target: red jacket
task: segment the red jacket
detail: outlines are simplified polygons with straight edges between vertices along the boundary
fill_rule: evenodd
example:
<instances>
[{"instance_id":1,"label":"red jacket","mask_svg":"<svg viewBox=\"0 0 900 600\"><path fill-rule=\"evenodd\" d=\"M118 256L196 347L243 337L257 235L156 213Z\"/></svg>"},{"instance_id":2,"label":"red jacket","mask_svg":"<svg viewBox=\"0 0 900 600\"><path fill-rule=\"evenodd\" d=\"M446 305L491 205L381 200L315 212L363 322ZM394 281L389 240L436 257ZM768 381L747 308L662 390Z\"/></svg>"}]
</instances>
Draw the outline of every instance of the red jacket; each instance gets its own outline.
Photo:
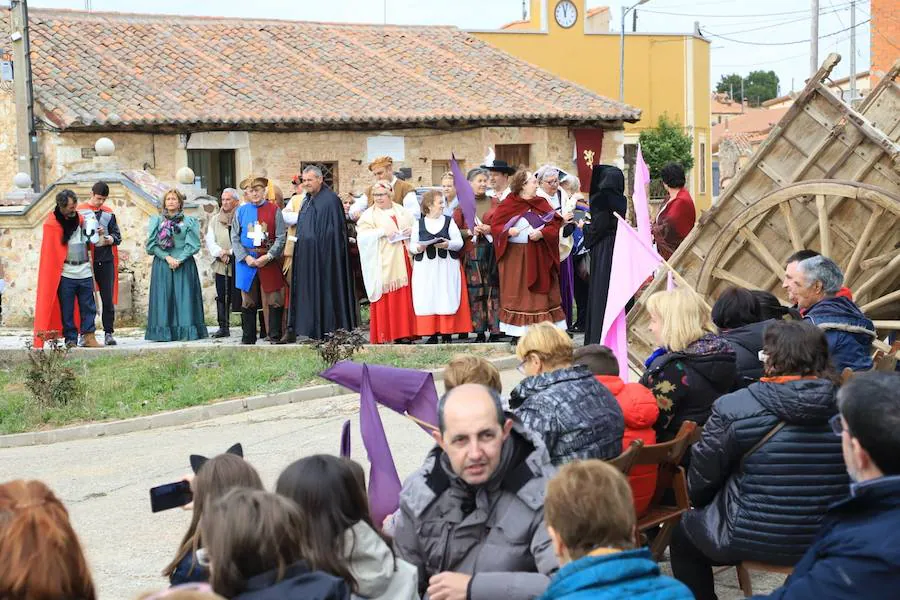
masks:
<instances>
[{"instance_id":1,"label":"red jacket","mask_svg":"<svg viewBox=\"0 0 900 600\"><path fill-rule=\"evenodd\" d=\"M657 443L654 425L659 415L659 408L655 397L649 389L638 383L625 383L620 377L599 375L595 378L613 393L621 408L624 416L625 428L623 439L623 451L636 439L641 439L645 446ZM633 493L636 514L639 518L645 514L655 491L658 467L651 465L634 466L629 475L629 480Z\"/></svg>"}]
</instances>

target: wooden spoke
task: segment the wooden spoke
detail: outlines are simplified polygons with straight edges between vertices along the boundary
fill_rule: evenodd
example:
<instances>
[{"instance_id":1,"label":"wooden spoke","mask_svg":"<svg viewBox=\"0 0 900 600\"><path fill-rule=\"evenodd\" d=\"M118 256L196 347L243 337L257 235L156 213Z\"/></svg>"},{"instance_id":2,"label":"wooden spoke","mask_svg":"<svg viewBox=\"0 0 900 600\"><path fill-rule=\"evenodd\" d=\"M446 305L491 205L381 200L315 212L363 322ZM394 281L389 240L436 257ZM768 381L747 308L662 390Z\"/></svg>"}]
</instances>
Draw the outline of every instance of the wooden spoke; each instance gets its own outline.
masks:
<instances>
[{"instance_id":1,"label":"wooden spoke","mask_svg":"<svg viewBox=\"0 0 900 600\"><path fill-rule=\"evenodd\" d=\"M900 331L900 320L877 320L872 322L877 330L887 330Z\"/></svg>"},{"instance_id":2,"label":"wooden spoke","mask_svg":"<svg viewBox=\"0 0 900 600\"><path fill-rule=\"evenodd\" d=\"M900 301L900 290L896 290L877 299L873 300L862 306L860 308L865 314L875 309L895 301Z\"/></svg>"},{"instance_id":3,"label":"wooden spoke","mask_svg":"<svg viewBox=\"0 0 900 600\"><path fill-rule=\"evenodd\" d=\"M861 258L865 254L866 248L879 220L885 212L883 208L879 207L875 207L871 214L852 254L848 264L845 270L845 282L852 281L860 262Z\"/></svg>"},{"instance_id":4,"label":"wooden spoke","mask_svg":"<svg viewBox=\"0 0 900 600\"><path fill-rule=\"evenodd\" d=\"M900 254L897 254L888 264L885 268L881 269L873 275L867 280L855 291L855 295L859 298L861 298L883 279L889 274L895 273L895 269L900 268Z\"/></svg>"},{"instance_id":5,"label":"wooden spoke","mask_svg":"<svg viewBox=\"0 0 900 600\"><path fill-rule=\"evenodd\" d=\"M715 268L712 273L713 276L733 284L736 286L751 290L758 289L756 285L751 283L744 279L725 270L720 268Z\"/></svg>"},{"instance_id":6,"label":"wooden spoke","mask_svg":"<svg viewBox=\"0 0 900 600\"><path fill-rule=\"evenodd\" d=\"M803 250L803 246L802 241L790 201L779 203L779 210L785 220L792 246L795 252Z\"/></svg>"},{"instance_id":7,"label":"wooden spoke","mask_svg":"<svg viewBox=\"0 0 900 600\"><path fill-rule=\"evenodd\" d=\"M785 274L784 269L780 263L771 253L765 245L748 226L746 226L740 229L740 232L753 248L757 254L766 264L778 278L784 278Z\"/></svg>"},{"instance_id":8,"label":"wooden spoke","mask_svg":"<svg viewBox=\"0 0 900 600\"><path fill-rule=\"evenodd\" d=\"M816 203L818 215L819 231L821 252L824 256L831 257L831 239L829 225L829 217L825 202L825 196L821 194L816 196Z\"/></svg>"},{"instance_id":9,"label":"wooden spoke","mask_svg":"<svg viewBox=\"0 0 900 600\"><path fill-rule=\"evenodd\" d=\"M862 261L860 265L863 271L882 266L888 264L893 259L900 254L900 248L888 252Z\"/></svg>"}]
</instances>

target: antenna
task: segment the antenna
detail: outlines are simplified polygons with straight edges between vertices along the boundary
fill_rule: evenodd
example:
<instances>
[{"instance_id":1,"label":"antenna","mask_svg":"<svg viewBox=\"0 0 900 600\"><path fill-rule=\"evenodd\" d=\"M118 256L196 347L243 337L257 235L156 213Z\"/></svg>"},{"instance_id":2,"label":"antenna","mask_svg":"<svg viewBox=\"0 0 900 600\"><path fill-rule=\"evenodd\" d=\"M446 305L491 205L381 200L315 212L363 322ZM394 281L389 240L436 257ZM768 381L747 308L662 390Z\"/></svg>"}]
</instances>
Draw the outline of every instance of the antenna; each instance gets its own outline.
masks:
<instances>
[{"instance_id":1,"label":"antenna","mask_svg":"<svg viewBox=\"0 0 900 600\"><path fill-rule=\"evenodd\" d=\"M92 4L91 0L85 0L85 10L89 12L92 10Z\"/></svg>"}]
</instances>

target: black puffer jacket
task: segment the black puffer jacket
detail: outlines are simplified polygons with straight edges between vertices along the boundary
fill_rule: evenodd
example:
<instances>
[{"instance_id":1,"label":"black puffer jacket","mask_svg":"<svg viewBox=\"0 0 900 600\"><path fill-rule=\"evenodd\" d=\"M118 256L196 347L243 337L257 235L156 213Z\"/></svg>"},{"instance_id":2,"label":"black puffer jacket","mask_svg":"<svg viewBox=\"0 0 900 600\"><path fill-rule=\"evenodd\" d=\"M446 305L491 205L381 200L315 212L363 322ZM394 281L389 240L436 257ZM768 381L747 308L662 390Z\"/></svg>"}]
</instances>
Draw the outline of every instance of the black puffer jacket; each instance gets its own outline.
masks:
<instances>
[{"instance_id":1,"label":"black puffer jacket","mask_svg":"<svg viewBox=\"0 0 900 600\"><path fill-rule=\"evenodd\" d=\"M772 319L724 331L720 333L735 351L738 380L738 387L745 387L763 377L763 366L758 356L763 347L763 334L765 329L776 320Z\"/></svg>"},{"instance_id":2,"label":"black puffer jacket","mask_svg":"<svg viewBox=\"0 0 900 600\"><path fill-rule=\"evenodd\" d=\"M717 400L699 442L693 448L688 480L692 504L696 507L682 516L682 524L694 544L709 557L724 564L733 564L741 560L754 560L783 565L794 565L814 540L829 505L847 496L849 480L842 456L841 439L833 434L827 420L837 413L834 384L824 379L800 379L782 383L758 382ZM742 457L783 420L783 427L742 462Z\"/></svg>"},{"instance_id":3,"label":"black puffer jacket","mask_svg":"<svg viewBox=\"0 0 900 600\"><path fill-rule=\"evenodd\" d=\"M543 439L554 465L559 465L573 460L591 458L608 459L616 457L621 453L624 430L624 418L620 406L611 392L596 380L593 374L587 367L580 365L540 374L527 378L514 388L510 397L510 407L525 427L535 433Z\"/></svg>"}]
</instances>

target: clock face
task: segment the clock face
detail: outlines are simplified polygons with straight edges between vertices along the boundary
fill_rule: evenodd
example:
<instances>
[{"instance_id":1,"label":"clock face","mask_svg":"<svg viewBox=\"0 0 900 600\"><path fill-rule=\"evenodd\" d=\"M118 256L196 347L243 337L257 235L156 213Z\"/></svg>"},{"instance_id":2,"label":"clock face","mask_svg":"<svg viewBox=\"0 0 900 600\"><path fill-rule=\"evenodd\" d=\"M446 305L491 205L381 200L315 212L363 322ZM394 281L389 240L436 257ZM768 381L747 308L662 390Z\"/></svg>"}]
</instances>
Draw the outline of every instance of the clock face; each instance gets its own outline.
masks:
<instances>
[{"instance_id":1,"label":"clock face","mask_svg":"<svg viewBox=\"0 0 900 600\"><path fill-rule=\"evenodd\" d=\"M562 0L557 4L554 12L556 21L562 28L569 28L573 26L577 19L577 9L574 3L569 0Z\"/></svg>"}]
</instances>

